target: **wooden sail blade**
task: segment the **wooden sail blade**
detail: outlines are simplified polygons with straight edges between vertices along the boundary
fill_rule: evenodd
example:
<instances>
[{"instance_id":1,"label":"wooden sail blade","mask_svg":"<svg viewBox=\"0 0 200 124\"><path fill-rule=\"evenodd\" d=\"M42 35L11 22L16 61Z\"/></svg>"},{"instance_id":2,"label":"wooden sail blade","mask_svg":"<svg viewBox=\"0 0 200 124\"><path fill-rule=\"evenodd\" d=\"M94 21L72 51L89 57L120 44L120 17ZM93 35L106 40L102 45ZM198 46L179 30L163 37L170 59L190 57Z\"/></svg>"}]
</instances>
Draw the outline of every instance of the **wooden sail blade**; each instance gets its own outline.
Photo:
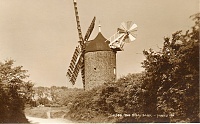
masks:
<instances>
[{"instance_id":1,"label":"wooden sail blade","mask_svg":"<svg viewBox=\"0 0 200 124\"><path fill-rule=\"evenodd\" d=\"M84 38L84 41L87 41L89 38L94 28L96 17L94 17L88 29Z\"/></svg>"},{"instance_id":2,"label":"wooden sail blade","mask_svg":"<svg viewBox=\"0 0 200 124\"><path fill-rule=\"evenodd\" d=\"M81 54L80 46L78 46L76 47L71 60L69 68L66 75L72 83L74 82L75 84L74 80L76 79L72 79L75 77L73 77L74 73L78 73L77 72L76 70L78 70L75 68L79 68L81 67L77 67L77 63L80 61L80 57L82 53ZM74 72L75 70L76 72Z\"/></svg>"},{"instance_id":3,"label":"wooden sail blade","mask_svg":"<svg viewBox=\"0 0 200 124\"><path fill-rule=\"evenodd\" d=\"M80 64L82 64L81 67L81 73L82 81L84 89L85 89L85 68L84 63L84 59L83 57L83 62Z\"/></svg>"},{"instance_id":4,"label":"wooden sail blade","mask_svg":"<svg viewBox=\"0 0 200 124\"><path fill-rule=\"evenodd\" d=\"M84 43L83 42L82 32L81 29L79 17L78 13L77 4L76 0L73 0L75 13L76 20L78 32L79 38L79 42L81 46L82 47Z\"/></svg>"},{"instance_id":5,"label":"wooden sail blade","mask_svg":"<svg viewBox=\"0 0 200 124\"><path fill-rule=\"evenodd\" d=\"M78 75L82 64L82 59L80 56L79 60L75 66L75 68L73 70L71 75L69 79L70 79L70 82L74 85L76 81Z\"/></svg>"},{"instance_id":6,"label":"wooden sail blade","mask_svg":"<svg viewBox=\"0 0 200 124\"><path fill-rule=\"evenodd\" d=\"M68 69L66 76L69 78L71 77L72 73L71 69Z\"/></svg>"}]
</instances>

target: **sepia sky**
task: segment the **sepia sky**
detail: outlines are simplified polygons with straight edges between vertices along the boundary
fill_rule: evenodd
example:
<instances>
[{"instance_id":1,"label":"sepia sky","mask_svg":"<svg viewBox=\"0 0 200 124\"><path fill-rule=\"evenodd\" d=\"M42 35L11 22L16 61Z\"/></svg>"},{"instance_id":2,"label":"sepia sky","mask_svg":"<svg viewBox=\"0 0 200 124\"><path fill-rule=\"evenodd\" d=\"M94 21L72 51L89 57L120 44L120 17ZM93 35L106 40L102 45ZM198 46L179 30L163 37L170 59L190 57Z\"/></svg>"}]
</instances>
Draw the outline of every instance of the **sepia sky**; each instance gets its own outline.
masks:
<instances>
[{"instance_id":1,"label":"sepia sky","mask_svg":"<svg viewBox=\"0 0 200 124\"><path fill-rule=\"evenodd\" d=\"M72 0L0 0L0 61L3 61L7 59L13 59L16 61L15 65L23 65L30 76L29 80L33 81L38 86L66 86L70 87L72 86L65 77L74 49L78 44L78 37ZM194 24L189 17L199 11L199 0L77 0L80 19L83 36L84 36L94 16L96 16L96 25L90 39L94 39L98 32L99 21L102 27L102 34L107 38L113 35L122 22L127 21L132 21L138 25L137 38L135 41L124 46L124 51L117 53L117 76L118 78L129 73L136 73L142 71L141 63L144 59L142 52L145 48L147 50L150 48L157 50L162 46L164 37L169 36L177 30L188 30ZM74 87L82 87L80 75Z\"/></svg>"}]
</instances>

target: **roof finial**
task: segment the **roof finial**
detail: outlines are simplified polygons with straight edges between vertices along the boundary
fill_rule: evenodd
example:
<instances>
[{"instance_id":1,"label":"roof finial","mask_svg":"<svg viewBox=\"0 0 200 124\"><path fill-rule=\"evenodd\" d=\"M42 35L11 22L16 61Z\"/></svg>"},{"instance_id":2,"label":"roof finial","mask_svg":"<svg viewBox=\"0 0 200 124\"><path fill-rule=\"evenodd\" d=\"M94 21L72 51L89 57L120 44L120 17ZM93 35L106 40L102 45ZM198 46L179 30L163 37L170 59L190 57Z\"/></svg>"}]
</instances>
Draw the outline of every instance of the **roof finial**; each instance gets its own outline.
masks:
<instances>
[{"instance_id":1,"label":"roof finial","mask_svg":"<svg viewBox=\"0 0 200 124\"><path fill-rule=\"evenodd\" d=\"M101 32L101 28L100 21L99 22L99 32Z\"/></svg>"}]
</instances>

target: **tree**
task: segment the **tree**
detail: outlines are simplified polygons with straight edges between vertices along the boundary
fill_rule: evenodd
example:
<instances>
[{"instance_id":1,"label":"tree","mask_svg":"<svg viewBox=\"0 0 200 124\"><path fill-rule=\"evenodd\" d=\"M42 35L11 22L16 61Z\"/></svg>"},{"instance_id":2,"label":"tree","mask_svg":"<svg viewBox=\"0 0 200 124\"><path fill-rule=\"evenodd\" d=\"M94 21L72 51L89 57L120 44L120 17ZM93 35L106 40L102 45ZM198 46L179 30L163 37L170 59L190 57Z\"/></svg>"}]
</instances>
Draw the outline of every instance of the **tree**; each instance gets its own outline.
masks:
<instances>
[{"instance_id":1,"label":"tree","mask_svg":"<svg viewBox=\"0 0 200 124\"><path fill-rule=\"evenodd\" d=\"M25 79L29 76L25 73L27 73L27 70L23 70L22 67L23 66L19 66L13 67L14 60L8 60L4 63L0 62L0 108L1 106L0 113L0 122L4 123L7 122L12 123L23 122L27 122L23 111L24 109L25 103L29 101L32 95L31 96L33 84L29 81L25 81Z\"/></svg>"},{"instance_id":2,"label":"tree","mask_svg":"<svg viewBox=\"0 0 200 124\"><path fill-rule=\"evenodd\" d=\"M148 51L142 51L147 59L142 63L146 74L143 81L144 83L143 88L147 91L145 94L145 101L144 106L147 113L154 115L162 114L168 116L171 122L178 122L183 121L188 122L198 122L199 106L199 25L200 13L190 16L195 20L195 24L192 28L192 31L187 30L185 34L182 34L182 31L177 31L176 33L172 34L172 38L164 38L164 44L162 49L158 52L156 52L151 49Z\"/></svg>"}]
</instances>

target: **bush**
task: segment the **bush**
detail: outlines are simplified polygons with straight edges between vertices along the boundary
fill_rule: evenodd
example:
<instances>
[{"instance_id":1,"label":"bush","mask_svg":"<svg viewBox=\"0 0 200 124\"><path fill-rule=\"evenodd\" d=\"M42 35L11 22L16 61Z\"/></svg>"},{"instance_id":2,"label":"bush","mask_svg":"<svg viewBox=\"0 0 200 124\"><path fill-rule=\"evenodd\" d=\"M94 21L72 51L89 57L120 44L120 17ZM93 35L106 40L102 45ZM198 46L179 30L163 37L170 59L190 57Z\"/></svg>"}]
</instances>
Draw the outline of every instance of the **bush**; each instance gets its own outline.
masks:
<instances>
[{"instance_id":1,"label":"bush","mask_svg":"<svg viewBox=\"0 0 200 124\"><path fill-rule=\"evenodd\" d=\"M72 103L69 113L71 118L78 120L94 122L114 122L121 119L123 118L114 117L114 115L119 114L132 114L133 112L138 113L142 113L142 104L138 104L141 102L142 98L142 92L143 92L141 88L141 80L142 74L129 74L129 75L120 79L116 82L109 83L105 83L104 85L97 87L89 91L82 91L84 92L78 94L75 99Z\"/></svg>"}]
</instances>

